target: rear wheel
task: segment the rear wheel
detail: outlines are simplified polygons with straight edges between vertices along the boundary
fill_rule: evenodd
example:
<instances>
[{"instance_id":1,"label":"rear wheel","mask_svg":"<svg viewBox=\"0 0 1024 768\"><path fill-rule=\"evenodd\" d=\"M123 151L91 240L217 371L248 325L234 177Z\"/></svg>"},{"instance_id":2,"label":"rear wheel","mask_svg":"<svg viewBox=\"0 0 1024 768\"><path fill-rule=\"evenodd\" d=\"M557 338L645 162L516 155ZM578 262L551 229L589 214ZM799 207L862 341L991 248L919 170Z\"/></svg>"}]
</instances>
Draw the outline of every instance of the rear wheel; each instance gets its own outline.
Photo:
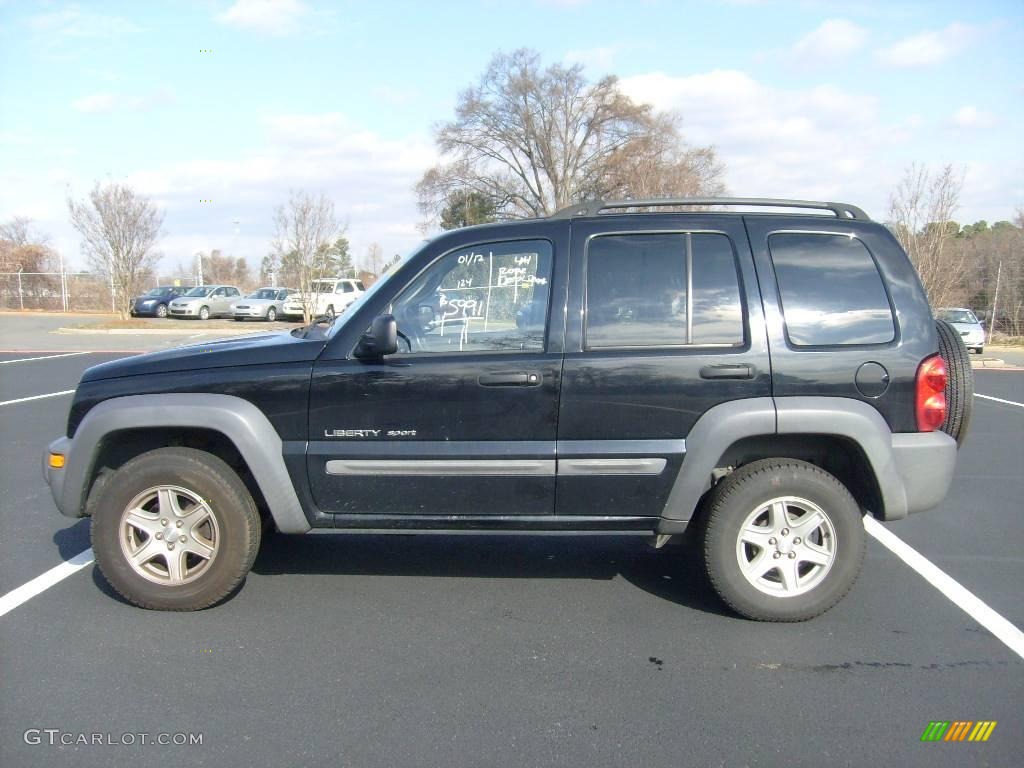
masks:
<instances>
[{"instance_id":1,"label":"rear wheel","mask_svg":"<svg viewBox=\"0 0 1024 768\"><path fill-rule=\"evenodd\" d=\"M328 320L333 320L335 316L335 310L333 305L329 305L325 311L325 315Z\"/></svg>"},{"instance_id":2,"label":"rear wheel","mask_svg":"<svg viewBox=\"0 0 1024 768\"><path fill-rule=\"evenodd\" d=\"M111 586L128 601L140 607L162 610L197 610L216 604L234 590L245 577L254 561L261 535L260 517L250 494L236 473L217 456L189 448L165 448L144 453L121 466L102 487L93 515L91 536L98 567Z\"/></svg>"},{"instance_id":3,"label":"rear wheel","mask_svg":"<svg viewBox=\"0 0 1024 768\"><path fill-rule=\"evenodd\" d=\"M947 378L944 392L947 408L946 416L940 428L956 440L958 446L962 445L970 425L973 408L974 379L968 351L961 337L954 327L945 321L936 319L935 323L939 345L939 352L946 366Z\"/></svg>"},{"instance_id":4,"label":"rear wheel","mask_svg":"<svg viewBox=\"0 0 1024 768\"><path fill-rule=\"evenodd\" d=\"M210 311L207 306L203 306L200 310L198 315L200 320L207 321L210 317Z\"/></svg>"},{"instance_id":5,"label":"rear wheel","mask_svg":"<svg viewBox=\"0 0 1024 768\"><path fill-rule=\"evenodd\" d=\"M742 467L720 482L709 499L704 541L705 565L715 591L734 611L753 620L800 621L815 617L832 607L850 590L860 571L866 547L861 511L847 489L834 476L807 462L785 459L767 459Z\"/></svg>"}]
</instances>

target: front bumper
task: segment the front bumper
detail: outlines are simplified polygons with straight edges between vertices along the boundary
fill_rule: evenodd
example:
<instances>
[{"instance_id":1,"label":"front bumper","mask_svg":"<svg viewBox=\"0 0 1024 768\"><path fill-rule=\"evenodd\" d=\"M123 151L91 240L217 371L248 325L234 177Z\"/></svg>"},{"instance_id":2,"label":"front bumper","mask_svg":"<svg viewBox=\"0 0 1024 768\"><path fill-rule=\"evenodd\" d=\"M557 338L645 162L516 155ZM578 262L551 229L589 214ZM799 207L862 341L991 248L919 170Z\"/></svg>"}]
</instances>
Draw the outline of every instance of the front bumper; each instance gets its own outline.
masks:
<instances>
[{"instance_id":1,"label":"front bumper","mask_svg":"<svg viewBox=\"0 0 1024 768\"><path fill-rule=\"evenodd\" d=\"M169 308L168 312L169 316L180 317L189 317L198 316L199 307L190 305L185 307L176 307L172 305Z\"/></svg>"},{"instance_id":2,"label":"front bumper","mask_svg":"<svg viewBox=\"0 0 1024 768\"><path fill-rule=\"evenodd\" d=\"M73 509L67 509L64 502L64 486L67 469L74 440L65 436L51 442L42 457L42 467L43 477L50 488L53 499L59 511L66 516L76 518L81 516L81 510L77 508ZM50 467L49 458L50 453L60 454L65 457L64 467L58 468Z\"/></svg>"},{"instance_id":3,"label":"front bumper","mask_svg":"<svg viewBox=\"0 0 1024 768\"><path fill-rule=\"evenodd\" d=\"M244 309L233 309L233 316L236 318L262 318L266 316L267 309L262 308L248 308Z\"/></svg>"}]
</instances>

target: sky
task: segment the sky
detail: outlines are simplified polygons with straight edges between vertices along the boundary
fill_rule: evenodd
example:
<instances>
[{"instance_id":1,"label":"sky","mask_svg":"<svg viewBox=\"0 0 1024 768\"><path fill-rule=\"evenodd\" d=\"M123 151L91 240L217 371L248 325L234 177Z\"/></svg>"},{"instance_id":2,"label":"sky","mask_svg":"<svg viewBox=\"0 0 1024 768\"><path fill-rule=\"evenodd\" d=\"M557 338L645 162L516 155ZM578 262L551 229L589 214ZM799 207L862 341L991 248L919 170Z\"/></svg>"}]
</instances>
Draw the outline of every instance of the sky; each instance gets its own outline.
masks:
<instances>
[{"instance_id":1,"label":"sky","mask_svg":"<svg viewBox=\"0 0 1024 768\"><path fill-rule=\"evenodd\" d=\"M614 73L629 97L681 114L684 137L693 145L714 145L725 166L728 191L734 195L841 200L864 207L873 218L885 219L888 197L908 164L955 165L964 178L958 221L1005 220L1024 204L1024 1L842 2L747 0L703 2L568 0L482 0L478 2L322 2L318 0L194 0L131 2L0 2L0 222L18 214L31 217L71 267L85 265L78 238L68 220L66 199L85 197L96 180L127 182L167 212L160 248L165 271L213 248L249 259L255 269L270 247L273 211L294 188L326 193L345 222L357 262L376 241L387 255L409 252L424 239L413 185L438 158L432 137L437 124L451 118L459 92L477 80L495 53L529 46L547 63L581 63L591 79Z\"/></svg>"}]
</instances>

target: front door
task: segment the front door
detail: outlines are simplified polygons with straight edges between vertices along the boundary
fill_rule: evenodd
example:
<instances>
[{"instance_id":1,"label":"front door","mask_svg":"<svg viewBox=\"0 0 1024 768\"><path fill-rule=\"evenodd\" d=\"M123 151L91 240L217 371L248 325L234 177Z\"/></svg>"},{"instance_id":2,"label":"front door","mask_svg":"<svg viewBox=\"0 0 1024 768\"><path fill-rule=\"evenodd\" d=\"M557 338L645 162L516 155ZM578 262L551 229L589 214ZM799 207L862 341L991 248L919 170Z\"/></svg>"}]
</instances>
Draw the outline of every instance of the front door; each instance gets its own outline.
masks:
<instances>
[{"instance_id":1,"label":"front door","mask_svg":"<svg viewBox=\"0 0 1024 768\"><path fill-rule=\"evenodd\" d=\"M762 313L750 250L741 217L718 214L704 217L666 214L611 217L574 223L572 239L572 271L558 435L557 515L618 515L655 517L660 515L687 450L702 450L685 442L697 419L715 405L731 400L771 395L771 375Z\"/></svg>"},{"instance_id":2,"label":"front door","mask_svg":"<svg viewBox=\"0 0 1024 768\"><path fill-rule=\"evenodd\" d=\"M551 311L556 255L555 240L537 239L476 243L435 255L421 255L426 264L410 263L393 280L403 279L379 310L395 315L401 336L398 353L371 363L353 358L318 360L311 383L307 466L314 503L326 513L374 516L529 516L553 514L556 464L555 447L564 299Z\"/></svg>"}]
</instances>

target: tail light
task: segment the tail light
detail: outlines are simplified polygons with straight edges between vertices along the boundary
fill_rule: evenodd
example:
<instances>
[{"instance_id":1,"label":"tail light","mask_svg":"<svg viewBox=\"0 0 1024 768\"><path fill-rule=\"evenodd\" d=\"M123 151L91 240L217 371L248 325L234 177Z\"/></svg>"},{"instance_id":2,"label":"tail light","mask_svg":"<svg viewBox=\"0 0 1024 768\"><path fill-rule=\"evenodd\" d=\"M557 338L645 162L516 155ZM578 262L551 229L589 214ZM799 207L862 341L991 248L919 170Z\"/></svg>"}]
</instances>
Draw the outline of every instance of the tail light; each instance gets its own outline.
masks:
<instances>
[{"instance_id":1,"label":"tail light","mask_svg":"<svg viewBox=\"0 0 1024 768\"><path fill-rule=\"evenodd\" d=\"M924 360L919 366L916 378L916 396L915 401L916 419L918 430L924 432L936 430L941 426L946 417L947 407L945 392L947 373L945 364L941 356L937 354Z\"/></svg>"}]
</instances>

